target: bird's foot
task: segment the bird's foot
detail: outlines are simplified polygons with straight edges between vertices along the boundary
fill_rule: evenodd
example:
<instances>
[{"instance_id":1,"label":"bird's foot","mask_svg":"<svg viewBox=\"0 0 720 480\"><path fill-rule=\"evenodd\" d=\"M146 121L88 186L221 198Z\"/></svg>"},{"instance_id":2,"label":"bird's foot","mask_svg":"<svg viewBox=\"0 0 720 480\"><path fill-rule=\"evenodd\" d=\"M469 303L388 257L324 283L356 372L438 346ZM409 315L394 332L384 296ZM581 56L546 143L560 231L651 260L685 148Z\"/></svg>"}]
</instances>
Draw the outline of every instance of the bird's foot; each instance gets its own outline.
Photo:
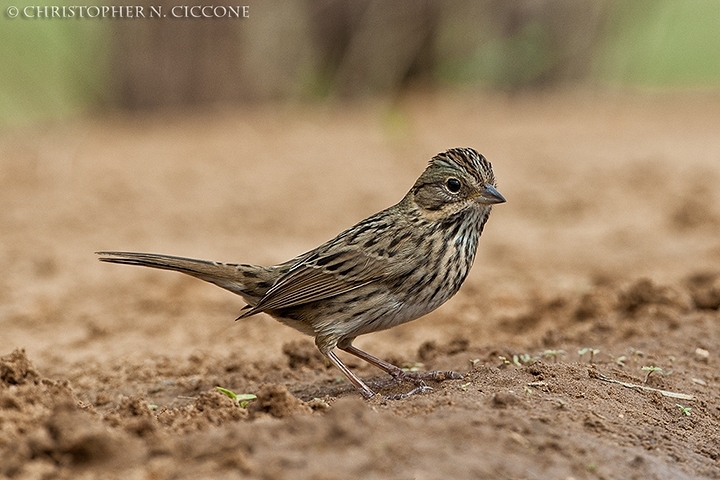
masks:
<instances>
[{"instance_id":1,"label":"bird's foot","mask_svg":"<svg viewBox=\"0 0 720 480\"><path fill-rule=\"evenodd\" d=\"M401 400L416 394L428 393L434 389L426 384L426 380L439 382L447 380L458 380L463 378L463 375L457 372L449 371L410 372L399 369L396 371L391 372L391 377L384 381L378 382L373 385L377 388L384 388L393 386L403 382L413 383L416 388L406 393L384 396L382 397L387 400Z\"/></svg>"},{"instance_id":2,"label":"bird's foot","mask_svg":"<svg viewBox=\"0 0 720 480\"><path fill-rule=\"evenodd\" d=\"M402 375L399 376L398 381L408 381L416 383L418 382L433 381L440 382L448 380L458 380L463 379L463 375L457 372L451 371L438 371L416 372L408 372L402 371Z\"/></svg>"}]
</instances>

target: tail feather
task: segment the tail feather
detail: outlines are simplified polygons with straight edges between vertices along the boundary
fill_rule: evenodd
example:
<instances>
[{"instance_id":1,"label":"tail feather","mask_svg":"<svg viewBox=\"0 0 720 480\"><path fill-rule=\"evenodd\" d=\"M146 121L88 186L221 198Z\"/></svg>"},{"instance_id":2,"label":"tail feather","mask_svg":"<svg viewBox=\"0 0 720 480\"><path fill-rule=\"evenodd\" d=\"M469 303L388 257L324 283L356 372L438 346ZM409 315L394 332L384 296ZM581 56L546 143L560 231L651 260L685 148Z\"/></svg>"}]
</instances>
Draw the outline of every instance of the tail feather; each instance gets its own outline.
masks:
<instances>
[{"instance_id":1,"label":"tail feather","mask_svg":"<svg viewBox=\"0 0 720 480\"><path fill-rule=\"evenodd\" d=\"M232 264L159 254L132 252L101 251L95 253L100 256L99 261L127 265L134 265L180 272L214 284L241 296L250 305L255 305L276 280L277 275L272 268L242 264Z\"/></svg>"}]
</instances>

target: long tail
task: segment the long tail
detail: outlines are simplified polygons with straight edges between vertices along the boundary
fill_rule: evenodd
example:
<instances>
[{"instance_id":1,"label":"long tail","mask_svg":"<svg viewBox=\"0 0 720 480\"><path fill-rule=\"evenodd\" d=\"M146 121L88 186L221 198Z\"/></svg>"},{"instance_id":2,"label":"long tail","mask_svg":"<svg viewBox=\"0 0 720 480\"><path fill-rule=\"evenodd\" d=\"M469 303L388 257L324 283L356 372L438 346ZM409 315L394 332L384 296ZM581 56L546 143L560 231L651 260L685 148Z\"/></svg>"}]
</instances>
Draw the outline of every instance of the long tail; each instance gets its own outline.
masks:
<instances>
[{"instance_id":1,"label":"long tail","mask_svg":"<svg viewBox=\"0 0 720 480\"><path fill-rule=\"evenodd\" d=\"M150 253L101 251L95 253L100 256L99 261L127 265L134 265L176 271L189 275L216 285L241 296L251 306L256 304L277 278L277 274L273 268L242 264L232 264Z\"/></svg>"}]
</instances>

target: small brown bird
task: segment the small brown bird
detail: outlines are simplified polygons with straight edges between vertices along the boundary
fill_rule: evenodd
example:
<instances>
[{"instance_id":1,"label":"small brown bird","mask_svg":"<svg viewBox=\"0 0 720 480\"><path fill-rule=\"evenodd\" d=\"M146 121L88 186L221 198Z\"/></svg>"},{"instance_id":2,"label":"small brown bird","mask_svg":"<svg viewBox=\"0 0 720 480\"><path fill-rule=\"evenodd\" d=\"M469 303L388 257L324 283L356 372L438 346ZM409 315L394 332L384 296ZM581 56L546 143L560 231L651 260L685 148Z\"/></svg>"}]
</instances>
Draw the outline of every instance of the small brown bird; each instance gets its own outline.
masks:
<instances>
[{"instance_id":1,"label":"small brown bird","mask_svg":"<svg viewBox=\"0 0 720 480\"><path fill-rule=\"evenodd\" d=\"M387 329L418 318L438 308L459 290L473 264L479 238L494 204L503 203L505 199L497 190L491 164L472 148L455 148L435 156L407 194L399 203L369 217L318 247L279 265L267 267L254 265L224 263L148 253L118 252L97 252L101 261L178 271L214 284L241 296L248 304L238 319L264 312L285 324L313 337L320 352L332 362L367 399L376 393L345 366L333 351L336 347L360 358L385 371L398 381L408 380L415 383L416 388L400 397L427 390L425 379L463 378L456 372L410 373L352 346L354 339L360 335Z\"/></svg>"}]
</instances>

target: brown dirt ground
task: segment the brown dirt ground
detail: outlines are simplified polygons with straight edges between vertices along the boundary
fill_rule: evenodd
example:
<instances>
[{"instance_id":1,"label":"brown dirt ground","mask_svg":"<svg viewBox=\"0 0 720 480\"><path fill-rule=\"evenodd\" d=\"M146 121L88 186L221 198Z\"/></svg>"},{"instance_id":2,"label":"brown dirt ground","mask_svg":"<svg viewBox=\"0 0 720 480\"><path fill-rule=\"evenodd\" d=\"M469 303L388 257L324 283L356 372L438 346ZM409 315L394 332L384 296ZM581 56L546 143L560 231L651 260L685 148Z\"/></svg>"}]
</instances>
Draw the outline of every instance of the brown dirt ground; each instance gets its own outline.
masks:
<instances>
[{"instance_id":1,"label":"brown dirt ground","mask_svg":"<svg viewBox=\"0 0 720 480\"><path fill-rule=\"evenodd\" d=\"M508 96L458 94L413 95L388 103L272 106L161 115L92 118L0 131L0 478L26 479L355 478L576 478L720 478L720 100L716 94L606 94L575 92L562 95ZM433 154L453 146L475 146L492 161L507 203L496 208L482 237L475 267L460 294L441 309L416 322L357 340L360 348L402 365L462 371L466 378L433 385L434 391L399 401L364 400L314 351L310 340L263 315L235 323L242 300L211 285L178 274L98 263L94 250L124 249L266 264L287 260L402 197ZM260 397L243 409L215 390L216 385ZM348 365L371 382L382 382L382 373L349 357ZM656 389L635 389L601 380L606 378ZM658 389L688 395L693 399L666 397ZM600 350L595 355L577 353L584 347ZM646 379L648 366L662 367ZM382 389L390 394L409 386Z\"/></svg>"}]
</instances>

